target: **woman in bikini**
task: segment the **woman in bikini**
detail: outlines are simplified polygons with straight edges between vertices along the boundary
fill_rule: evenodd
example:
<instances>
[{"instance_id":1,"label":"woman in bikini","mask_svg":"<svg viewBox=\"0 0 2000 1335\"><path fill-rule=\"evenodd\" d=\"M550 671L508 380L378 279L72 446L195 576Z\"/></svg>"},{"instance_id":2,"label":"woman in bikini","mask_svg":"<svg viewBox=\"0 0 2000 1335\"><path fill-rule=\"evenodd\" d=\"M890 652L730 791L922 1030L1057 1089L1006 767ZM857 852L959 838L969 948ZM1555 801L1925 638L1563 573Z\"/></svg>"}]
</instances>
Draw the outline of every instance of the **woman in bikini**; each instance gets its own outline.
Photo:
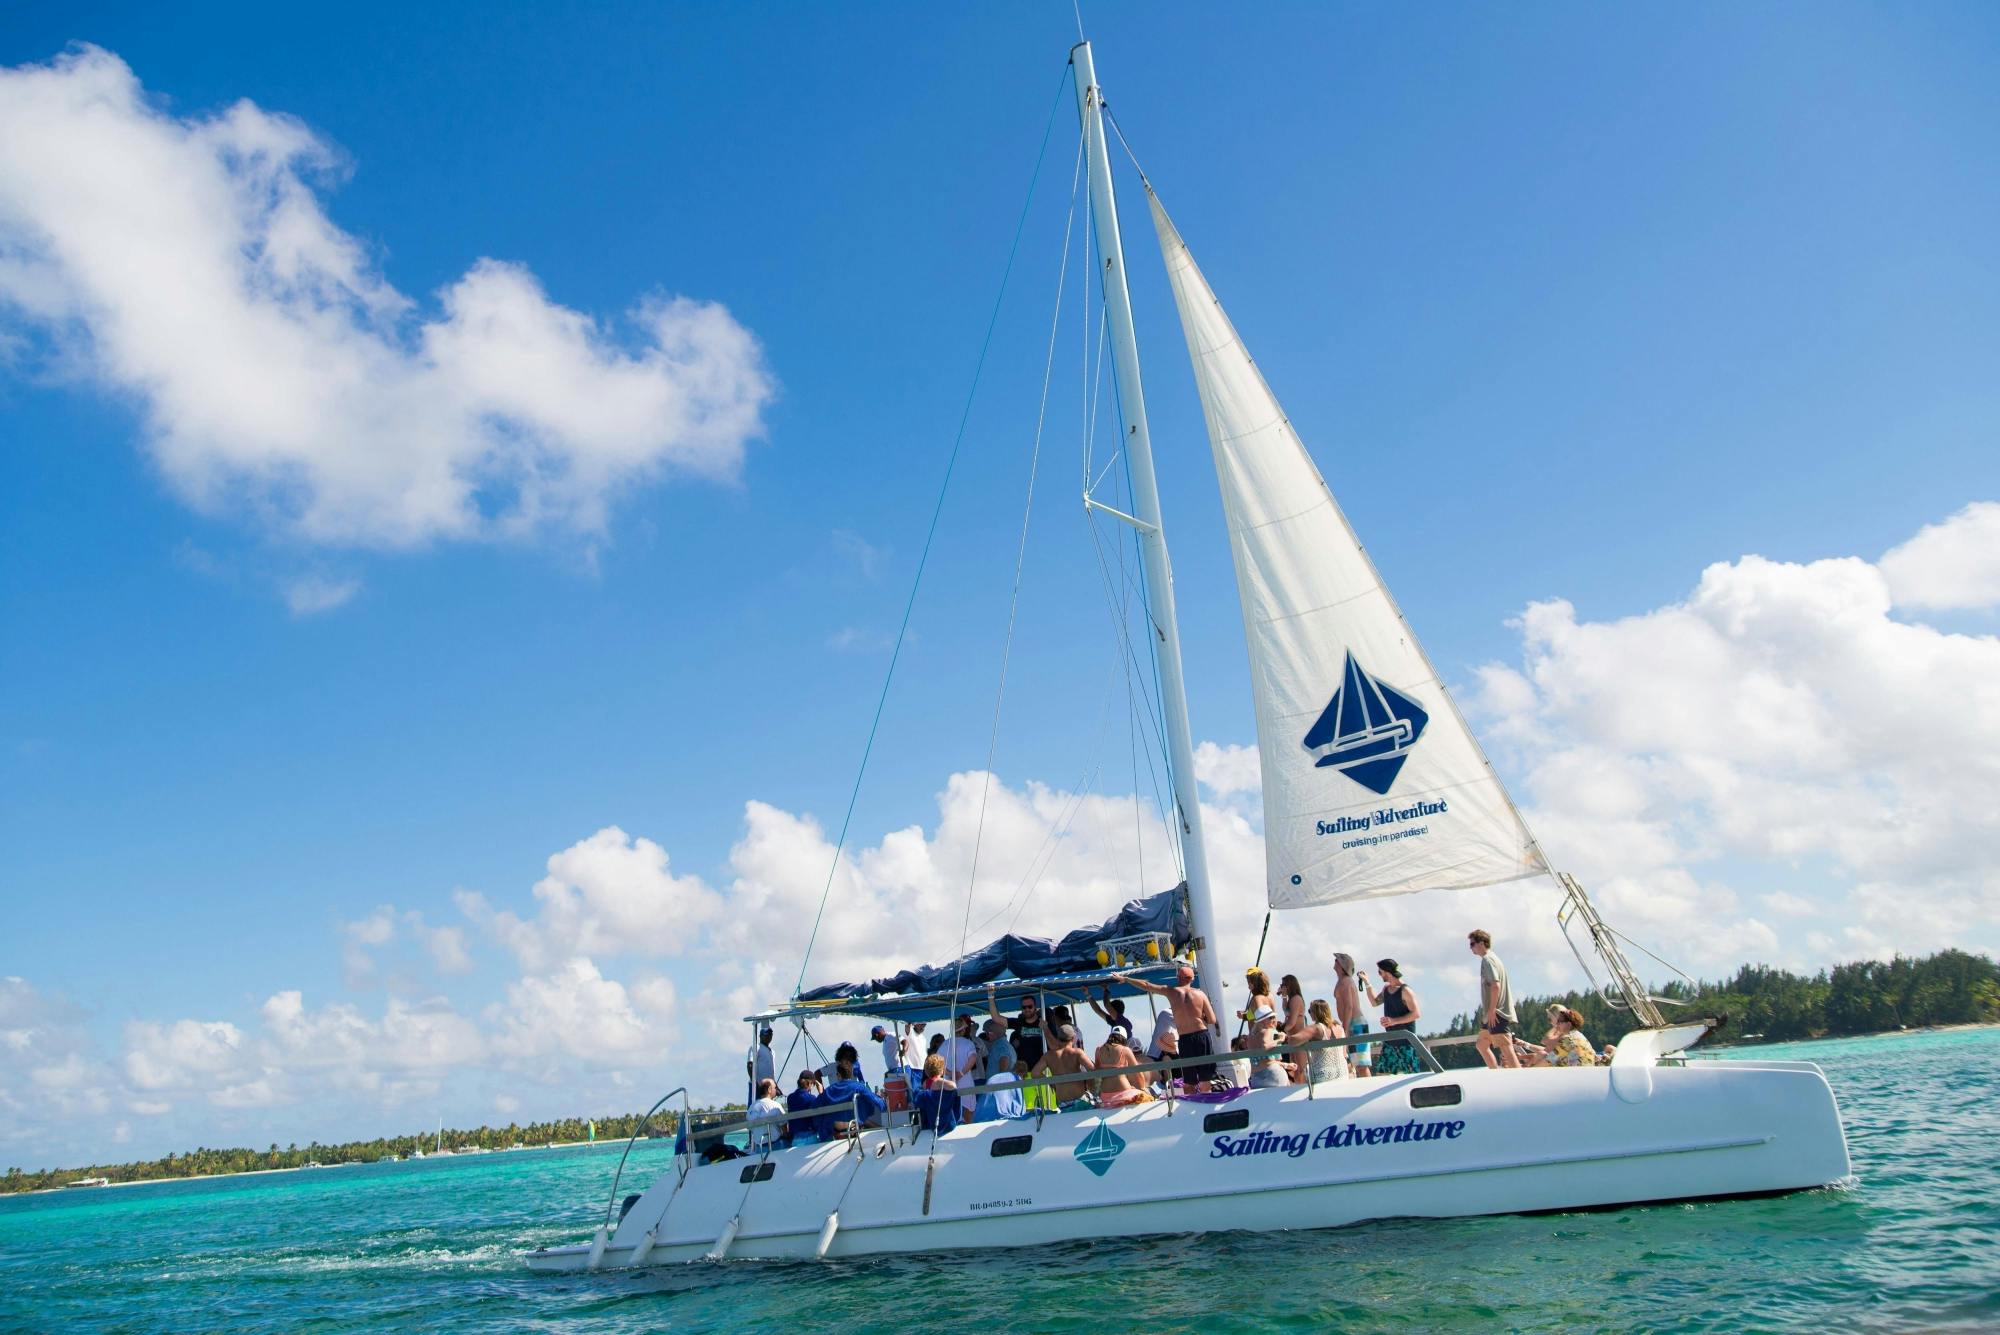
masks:
<instances>
[{"instance_id":1,"label":"woman in bikini","mask_svg":"<svg viewBox=\"0 0 2000 1335\"><path fill-rule=\"evenodd\" d=\"M1246 1022L1246 1026L1254 1026L1254 1018L1259 1008L1269 1008L1276 1014L1277 1006L1272 994L1273 990L1268 973L1257 966L1246 971L1249 995L1246 1007L1238 1013L1238 1018Z\"/></svg>"}]
</instances>

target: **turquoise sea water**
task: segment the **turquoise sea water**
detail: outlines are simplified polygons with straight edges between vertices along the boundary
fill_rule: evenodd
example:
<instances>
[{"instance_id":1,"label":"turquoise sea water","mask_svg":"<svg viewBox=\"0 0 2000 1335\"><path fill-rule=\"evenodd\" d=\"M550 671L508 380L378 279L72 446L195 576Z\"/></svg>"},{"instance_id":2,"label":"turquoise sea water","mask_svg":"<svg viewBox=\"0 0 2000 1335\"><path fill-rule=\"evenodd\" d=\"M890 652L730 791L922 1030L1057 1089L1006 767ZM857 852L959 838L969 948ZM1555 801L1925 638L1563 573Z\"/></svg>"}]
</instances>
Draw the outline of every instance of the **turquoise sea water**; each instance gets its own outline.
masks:
<instances>
[{"instance_id":1,"label":"turquoise sea water","mask_svg":"<svg viewBox=\"0 0 2000 1335\"><path fill-rule=\"evenodd\" d=\"M1322 1232L1254 1233L1058 1244L1045 1249L823 1263L737 1263L575 1277L530 1275L516 1255L539 1244L585 1241L608 1192L616 1148L524 1152L44 1195L0 1201L0 1328L9 1331L262 1331L461 1330L891 1332L917 1328L1150 1332L1300 1329L1626 1330L1993 1329L2000 1319L2000 1028L1746 1048L1739 1055L1820 1061L1840 1098L1858 1178L1852 1186L1770 1199L1552 1216L1382 1223ZM665 1143L634 1151L641 1184L670 1162Z\"/></svg>"}]
</instances>

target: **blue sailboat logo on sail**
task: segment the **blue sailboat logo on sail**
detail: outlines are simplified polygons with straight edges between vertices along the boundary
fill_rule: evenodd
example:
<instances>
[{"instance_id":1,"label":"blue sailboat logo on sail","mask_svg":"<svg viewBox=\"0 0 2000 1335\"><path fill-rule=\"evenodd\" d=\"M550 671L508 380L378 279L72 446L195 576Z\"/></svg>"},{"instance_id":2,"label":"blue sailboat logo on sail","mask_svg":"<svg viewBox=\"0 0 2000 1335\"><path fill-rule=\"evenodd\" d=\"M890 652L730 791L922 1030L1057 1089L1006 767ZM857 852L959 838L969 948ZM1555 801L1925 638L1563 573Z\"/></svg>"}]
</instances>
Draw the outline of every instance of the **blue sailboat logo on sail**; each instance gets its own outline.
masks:
<instances>
[{"instance_id":1,"label":"blue sailboat logo on sail","mask_svg":"<svg viewBox=\"0 0 2000 1335\"><path fill-rule=\"evenodd\" d=\"M1074 1156L1095 1175L1102 1178L1125 1147L1125 1141L1112 1130L1107 1121L1100 1121L1090 1134L1083 1139L1074 1152Z\"/></svg>"},{"instance_id":2,"label":"blue sailboat logo on sail","mask_svg":"<svg viewBox=\"0 0 2000 1335\"><path fill-rule=\"evenodd\" d=\"M1346 655L1341 684L1303 741L1304 747L1317 755L1316 767L1334 767L1370 791L1386 796L1428 721L1428 713L1414 699L1365 672L1349 649Z\"/></svg>"}]
</instances>

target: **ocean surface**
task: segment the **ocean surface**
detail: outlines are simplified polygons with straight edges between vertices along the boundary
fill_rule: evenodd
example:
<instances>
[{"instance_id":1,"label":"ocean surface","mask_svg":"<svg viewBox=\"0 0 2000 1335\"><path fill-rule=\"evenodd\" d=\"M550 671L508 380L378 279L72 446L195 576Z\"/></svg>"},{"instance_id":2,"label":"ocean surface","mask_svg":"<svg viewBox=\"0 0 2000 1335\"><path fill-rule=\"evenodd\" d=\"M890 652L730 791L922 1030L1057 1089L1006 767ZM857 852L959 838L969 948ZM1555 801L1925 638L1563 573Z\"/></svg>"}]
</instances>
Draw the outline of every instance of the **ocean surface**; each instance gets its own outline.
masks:
<instances>
[{"instance_id":1,"label":"ocean surface","mask_svg":"<svg viewBox=\"0 0 2000 1335\"><path fill-rule=\"evenodd\" d=\"M586 1240L608 1193L617 1148L516 1152L0 1199L0 1331L250 1331L899 1332L907 1330L1203 1332L1282 1329L1651 1330L1655 1331L2000 1329L2000 1028L1740 1048L1733 1054L1821 1062L1842 1103L1857 1179L1844 1187L1769 1199L1551 1216L1390 1222L1327 1231L1251 1233L1059 1244L1047 1248L823 1263L735 1263L587 1276L532 1276L517 1259L524 1249ZM635 1150L631 1179L643 1184L671 1161L665 1142Z\"/></svg>"}]
</instances>

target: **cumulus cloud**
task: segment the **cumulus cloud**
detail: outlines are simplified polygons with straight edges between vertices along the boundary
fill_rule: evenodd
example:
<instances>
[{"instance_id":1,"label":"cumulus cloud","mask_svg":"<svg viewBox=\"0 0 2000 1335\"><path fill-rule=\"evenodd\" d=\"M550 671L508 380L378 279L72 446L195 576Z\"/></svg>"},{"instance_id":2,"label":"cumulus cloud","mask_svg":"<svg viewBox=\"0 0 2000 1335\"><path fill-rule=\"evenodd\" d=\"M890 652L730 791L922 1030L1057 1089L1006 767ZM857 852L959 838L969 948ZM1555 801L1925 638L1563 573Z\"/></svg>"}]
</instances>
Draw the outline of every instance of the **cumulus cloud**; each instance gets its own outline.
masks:
<instances>
[{"instance_id":1,"label":"cumulus cloud","mask_svg":"<svg viewBox=\"0 0 2000 1335\"><path fill-rule=\"evenodd\" d=\"M0 1114L0 1145L16 1140L38 1119L53 1114L72 1117L106 1113L113 1107L114 1075L92 1052L83 1013L64 999L41 992L20 976L0 977Z\"/></svg>"},{"instance_id":2,"label":"cumulus cloud","mask_svg":"<svg viewBox=\"0 0 2000 1335\"><path fill-rule=\"evenodd\" d=\"M547 875L532 888L540 907L534 919L523 919L507 909L492 913L483 897L468 891L459 896L460 907L514 951L529 972L542 972L575 957L626 953L672 955L681 953L720 910L722 901L700 877L672 875L666 850L653 840L632 837L613 825L548 858Z\"/></svg>"},{"instance_id":3,"label":"cumulus cloud","mask_svg":"<svg viewBox=\"0 0 2000 1335\"><path fill-rule=\"evenodd\" d=\"M55 370L77 369L140 405L152 459L179 495L208 513L248 513L285 536L311 543L402 549L433 541L563 531L590 537L603 533L612 501L625 487L667 474L732 479L774 389L755 338L719 305L659 294L642 300L617 330L552 301L525 267L481 258L425 311L384 278L369 247L331 222L319 195L343 167L334 149L296 119L242 101L215 115L180 117L163 110L116 55L87 45L52 61L0 72L0 338L48 353ZM352 580L312 577L284 589L295 613L323 611L353 596Z\"/></svg>"},{"instance_id":4,"label":"cumulus cloud","mask_svg":"<svg viewBox=\"0 0 2000 1335\"><path fill-rule=\"evenodd\" d=\"M135 1021L126 1026L124 1066L133 1087L147 1091L169 1091L210 1084L243 1071L246 1055L243 1032L230 1022L186 1019L173 1022Z\"/></svg>"},{"instance_id":5,"label":"cumulus cloud","mask_svg":"<svg viewBox=\"0 0 2000 1335\"><path fill-rule=\"evenodd\" d=\"M544 974L523 977L508 986L498 1045L502 1054L518 1063L546 1065L547 1059L575 1058L599 1066L657 1066L673 1055L676 990L665 978L651 977L630 987L603 975L593 960L572 957Z\"/></svg>"},{"instance_id":6,"label":"cumulus cloud","mask_svg":"<svg viewBox=\"0 0 2000 1335\"><path fill-rule=\"evenodd\" d=\"M1894 616L1899 606L1967 606L1979 591L1967 579L1987 507L1974 506L1893 550L1880 566L1852 557L1793 564L1752 556L1710 566L1685 601L1613 621L1589 621L1560 599L1531 605L1522 616L1523 664L1483 671L1479 710L1526 771L1532 819L1552 855L1597 883L1612 915L1670 935L1696 960L1723 963L1767 953L1797 964L1826 953L1746 912L1741 894L1756 890L1766 913L1781 921L1827 911L1847 925L1827 943L1844 954L1931 950L1950 943L1990 948L2000 939L2000 637L1945 632Z\"/></svg>"},{"instance_id":7,"label":"cumulus cloud","mask_svg":"<svg viewBox=\"0 0 2000 1335\"><path fill-rule=\"evenodd\" d=\"M1196 747L1193 759L1197 780L1218 796L1259 793L1261 789L1261 774L1258 748L1254 745L1219 745L1211 741L1203 741Z\"/></svg>"},{"instance_id":8,"label":"cumulus cloud","mask_svg":"<svg viewBox=\"0 0 2000 1335\"><path fill-rule=\"evenodd\" d=\"M433 926L419 910L399 911L385 904L359 919L341 924L343 978L353 988L372 984L380 971L378 961L399 940L420 949L433 972L452 976L469 972L473 966L464 928L457 925ZM388 983L406 992L422 986L407 957L396 961L398 967Z\"/></svg>"},{"instance_id":9,"label":"cumulus cloud","mask_svg":"<svg viewBox=\"0 0 2000 1335\"><path fill-rule=\"evenodd\" d=\"M1974 502L1941 523L1927 525L1917 535L1886 553L1878 564L1897 605L1915 609L1976 609L2000 606L2000 502Z\"/></svg>"}]
</instances>

